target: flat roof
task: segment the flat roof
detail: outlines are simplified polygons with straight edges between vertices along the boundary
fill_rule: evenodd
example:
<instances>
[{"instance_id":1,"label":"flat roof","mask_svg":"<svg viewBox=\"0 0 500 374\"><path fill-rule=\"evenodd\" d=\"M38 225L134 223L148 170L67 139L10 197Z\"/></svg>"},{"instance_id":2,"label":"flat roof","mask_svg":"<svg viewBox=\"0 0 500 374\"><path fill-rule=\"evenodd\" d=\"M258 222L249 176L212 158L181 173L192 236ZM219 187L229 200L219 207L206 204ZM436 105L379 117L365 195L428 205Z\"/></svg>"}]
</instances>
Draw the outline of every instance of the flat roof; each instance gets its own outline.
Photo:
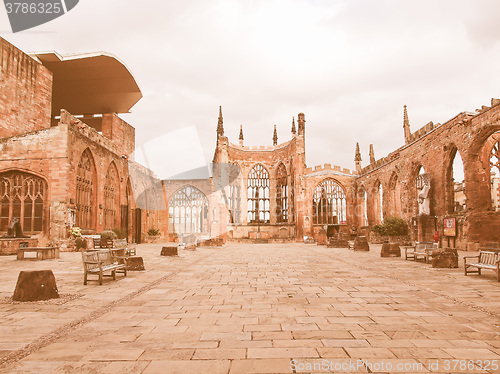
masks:
<instances>
[{"instance_id":1,"label":"flat roof","mask_svg":"<svg viewBox=\"0 0 500 374\"><path fill-rule=\"evenodd\" d=\"M38 52L29 54L38 60L53 73L52 116L59 115L61 108L75 115L82 114L127 113L142 98L142 94L136 81L132 74L122 61L115 56L102 52L62 56L55 52Z\"/></svg>"}]
</instances>

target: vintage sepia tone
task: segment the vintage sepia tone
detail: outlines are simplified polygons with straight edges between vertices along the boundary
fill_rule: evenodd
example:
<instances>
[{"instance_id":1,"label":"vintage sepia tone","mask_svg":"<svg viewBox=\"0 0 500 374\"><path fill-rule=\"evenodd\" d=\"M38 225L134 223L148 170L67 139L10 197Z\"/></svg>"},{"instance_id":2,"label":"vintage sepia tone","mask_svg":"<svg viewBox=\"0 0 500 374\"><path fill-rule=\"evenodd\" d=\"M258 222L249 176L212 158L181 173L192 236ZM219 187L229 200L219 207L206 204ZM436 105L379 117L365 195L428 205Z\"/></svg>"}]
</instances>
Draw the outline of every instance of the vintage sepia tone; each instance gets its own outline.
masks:
<instances>
[{"instance_id":1,"label":"vintage sepia tone","mask_svg":"<svg viewBox=\"0 0 500 374\"><path fill-rule=\"evenodd\" d=\"M23 231L43 241L65 241L69 228L76 226L96 233L117 228L123 230L130 242L143 243L151 227L160 229L162 239L180 242L185 235L195 235L199 241L213 238L302 240L304 236L317 239L321 230L349 235L360 232L369 237L371 226L382 223L385 217L401 217L410 224L410 240L430 242L437 231L442 245L474 250L488 243L500 243L499 186L499 100L495 99L473 113L463 111L445 123L430 123L412 132L406 106L402 121L405 144L386 156L377 159L371 144L368 166L361 168L362 154L356 146L354 171L329 163L313 167L307 166L305 140L308 125L304 112L290 119L290 133L278 136L276 129L268 131L274 146L244 146L244 127L240 128L239 143L233 143L224 134L225 124L221 106L216 127L216 141L213 164L228 166L210 179L158 181L154 172L134 162L135 129L117 114L127 112L142 96L134 78L123 63L111 55L101 54L64 57L51 53L27 55L2 39L2 112L1 207L0 232L6 233L10 220L19 217ZM457 217L456 235L450 244L443 236L443 219L447 217ZM463 163L464 181L455 184L453 163L458 154ZM225 185L217 186L225 173L233 173ZM72 85L79 85L78 91L72 90ZM426 182L420 182L423 171Z\"/></svg>"},{"instance_id":2,"label":"vintage sepia tone","mask_svg":"<svg viewBox=\"0 0 500 374\"><path fill-rule=\"evenodd\" d=\"M29 294L46 277L57 294L56 281L64 292L37 300L5 297L2 330L13 343L0 340L0 369L36 372L160 372L259 373L322 372L313 364L320 361L331 372L375 372L373 365L383 359L406 369L377 372L446 372L446 359L465 359L481 372L496 372L500 361L498 298L500 231L500 99L495 99L473 112L464 111L449 120L416 128L411 125L411 108L401 107L401 123L394 123L394 136L401 139L401 146L386 155L376 155L376 143L363 152L352 134L353 169L337 166L334 159L316 167L307 164L306 149L307 130L315 125L299 107L296 113L282 113L290 122L290 131L282 135L272 123L263 138L273 146L245 144L246 127L236 118L225 118L223 105L214 109L214 122L203 124L213 130L215 144L209 177L160 179L155 171L135 161L136 129L121 118L143 97L131 70L117 57L104 52L62 56L55 52L26 53L0 37L0 248L2 272L10 287L19 278L16 294ZM395 218L408 228L406 235L381 235L376 227ZM48 322L39 333L32 327L38 312ZM227 137L227 128L239 129L238 140ZM23 335L17 341L10 323ZM351 360L363 361L352 371ZM496 363L483 370L483 360ZM106 239L111 230L120 238ZM466 259L477 254L477 263ZM462 176L455 166L462 165Z\"/></svg>"}]
</instances>

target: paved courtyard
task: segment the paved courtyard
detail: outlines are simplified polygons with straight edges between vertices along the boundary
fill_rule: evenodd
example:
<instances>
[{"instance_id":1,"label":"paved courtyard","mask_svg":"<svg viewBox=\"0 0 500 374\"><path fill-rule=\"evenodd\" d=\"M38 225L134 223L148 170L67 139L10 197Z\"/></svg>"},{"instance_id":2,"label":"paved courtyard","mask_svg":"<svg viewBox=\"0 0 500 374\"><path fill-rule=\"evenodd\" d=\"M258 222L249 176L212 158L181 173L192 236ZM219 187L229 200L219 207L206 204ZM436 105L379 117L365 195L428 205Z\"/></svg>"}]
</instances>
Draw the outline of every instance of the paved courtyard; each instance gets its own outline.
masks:
<instances>
[{"instance_id":1,"label":"paved courtyard","mask_svg":"<svg viewBox=\"0 0 500 374\"><path fill-rule=\"evenodd\" d=\"M380 258L380 245L371 245L371 252L358 252L301 244L249 244L234 243L221 247L202 247L195 251L182 250L176 258L159 256L161 244L138 245L138 254L144 258L146 271L129 273L127 278L117 274L117 280L106 279L103 286L94 281L84 286L80 253L61 253L61 259L38 261L17 261L14 256L0 257L0 373L264 373L341 372L412 373L438 372L487 373L500 372L500 286L491 270L465 277L463 273L462 252L459 269L433 269L430 265L398 258ZM19 270L53 269L62 299L44 302L30 303L12 303L9 299L14 290Z\"/></svg>"}]
</instances>

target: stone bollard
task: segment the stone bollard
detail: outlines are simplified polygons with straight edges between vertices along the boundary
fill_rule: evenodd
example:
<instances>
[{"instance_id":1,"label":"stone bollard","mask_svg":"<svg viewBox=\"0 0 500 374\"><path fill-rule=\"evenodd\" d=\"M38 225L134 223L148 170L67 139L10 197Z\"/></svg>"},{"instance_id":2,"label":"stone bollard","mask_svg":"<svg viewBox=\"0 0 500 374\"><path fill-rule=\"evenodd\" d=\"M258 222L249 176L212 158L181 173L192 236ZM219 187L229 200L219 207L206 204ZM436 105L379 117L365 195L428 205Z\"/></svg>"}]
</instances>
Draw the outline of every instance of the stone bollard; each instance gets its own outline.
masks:
<instances>
[{"instance_id":1,"label":"stone bollard","mask_svg":"<svg viewBox=\"0 0 500 374\"><path fill-rule=\"evenodd\" d=\"M396 243L383 243L382 246L381 253L381 257L401 257L401 251L399 245Z\"/></svg>"},{"instance_id":2,"label":"stone bollard","mask_svg":"<svg viewBox=\"0 0 500 374\"><path fill-rule=\"evenodd\" d=\"M134 271L140 271L145 270L144 265L143 259L142 257L134 256L130 256L132 257L128 257L126 262L127 266L127 270Z\"/></svg>"},{"instance_id":3,"label":"stone bollard","mask_svg":"<svg viewBox=\"0 0 500 374\"><path fill-rule=\"evenodd\" d=\"M354 251L369 251L369 245L365 236L357 236L354 241L354 248L353 246Z\"/></svg>"},{"instance_id":4,"label":"stone bollard","mask_svg":"<svg viewBox=\"0 0 500 374\"><path fill-rule=\"evenodd\" d=\"M345 239L338 239L330 238L327 245L328 248L348 248L349 246L349 244L347 240Z\"/></svg>"},{"instance_id":5,"label":"stone bollard","mask_svg":"<svg viewBox=\"0 0 500 374\"><path fill-rule=\"evenodd\" d=\"M432 251L432 256L431 263L433 268L458 268L458 253L456 248L440 248Z\"/></svg>"},{"instance_id":6,"label":"stone bollard","mask_svg":"<svg viewBox=\"0 0 500 374\"><path fill-rule=\"evenodd\" d=\"M171 245L173 246L166 246L162 247L161 254L161 256L177 256L178 254L177 246L175 245Z\"/></svg>"},{"instance_id":7,"label":"stone bollard","mask_svg":"<svg viewBox=\"0 0 500 374\"><path fill-rule=\"evenodd\" d=\"M36 271L21 271L19 275L13 297L13 301L35 301L48 300L54 298L59 298L59 296L55 278L52 270L40 270Z\"/></svg>"}]
</instances>

